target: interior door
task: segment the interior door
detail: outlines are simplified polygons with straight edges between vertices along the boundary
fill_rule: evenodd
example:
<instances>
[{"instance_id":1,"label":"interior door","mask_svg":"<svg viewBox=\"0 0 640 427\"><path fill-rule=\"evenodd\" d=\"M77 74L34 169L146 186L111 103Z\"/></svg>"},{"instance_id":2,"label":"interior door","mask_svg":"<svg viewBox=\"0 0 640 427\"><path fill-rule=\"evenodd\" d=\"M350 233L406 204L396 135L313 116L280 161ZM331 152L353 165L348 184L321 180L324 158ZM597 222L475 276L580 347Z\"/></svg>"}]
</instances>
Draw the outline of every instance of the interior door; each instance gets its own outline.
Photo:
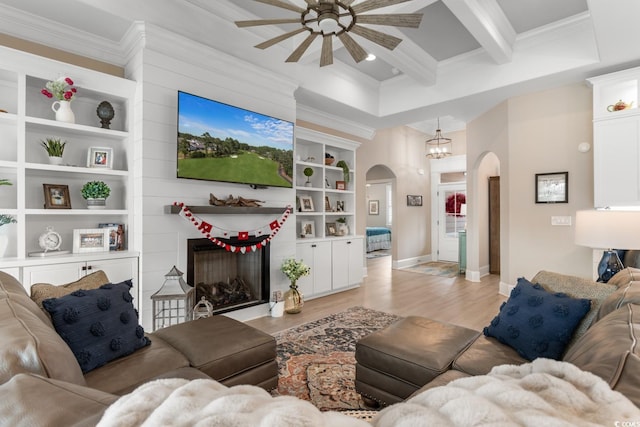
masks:
<instances>
[{"instance_id":1,"label":"interior door","mask_svg":"<svg viewBox=\"0 0 640 427\"><path fill-rule=\"evenodd\" d=\"M458 262L458 233L466 228L466 183L452 184L440 185L438 191L438 240L437 259L443 261Z\"/></svg>"}]
</instances>

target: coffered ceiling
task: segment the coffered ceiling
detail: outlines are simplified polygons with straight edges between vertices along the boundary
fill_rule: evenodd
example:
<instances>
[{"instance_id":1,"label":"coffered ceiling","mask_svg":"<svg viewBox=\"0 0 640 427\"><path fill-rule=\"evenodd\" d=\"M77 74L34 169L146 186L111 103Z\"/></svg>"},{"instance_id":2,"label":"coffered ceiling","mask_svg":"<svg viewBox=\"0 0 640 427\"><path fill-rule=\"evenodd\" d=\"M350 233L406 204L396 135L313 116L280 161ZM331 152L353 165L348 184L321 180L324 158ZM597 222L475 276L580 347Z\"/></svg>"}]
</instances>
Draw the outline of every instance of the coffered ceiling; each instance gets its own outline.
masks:
<instances>
[{"instance_id":1,"label":"coffered ceiling","mask_svg":"<svg viewBox=\"0 0 640 427\"><path fill-rule=\"evenodd\" d=\"M169 30L289 78L299 84L296 93L301 118L307 113L332 123L337 116L343 124L356 123L366 128L377 129L399 125L410 125L427 133L433 133L438 116L444 131L464 128L465 124L506 98L527 92L579 81L587 77L640 64L640 49L635 28L640 17L640 1L630 0L414 0L375 10L375 13L423 13L420 28L370 27L404 39L393 52L355 35L361 46L378 57L375 61L355 63L339 41L334 42L334 64L320 68L319 63L321 43L312 44L298 63L284 63L286 59L307 35L301 34L264 50L256 49L255 45L296 28L296 24L238 28L233 22L240 20L300 17L298 13L250 0L113 0L98 2L91 0L0 0L3 10L0 16L0 32L120 65L127 59L123 39L135 21L143 21ZM306 0L282 0L305 8ZM354 6L366 0L354 0Z\"/></svg>"}]
</instances>

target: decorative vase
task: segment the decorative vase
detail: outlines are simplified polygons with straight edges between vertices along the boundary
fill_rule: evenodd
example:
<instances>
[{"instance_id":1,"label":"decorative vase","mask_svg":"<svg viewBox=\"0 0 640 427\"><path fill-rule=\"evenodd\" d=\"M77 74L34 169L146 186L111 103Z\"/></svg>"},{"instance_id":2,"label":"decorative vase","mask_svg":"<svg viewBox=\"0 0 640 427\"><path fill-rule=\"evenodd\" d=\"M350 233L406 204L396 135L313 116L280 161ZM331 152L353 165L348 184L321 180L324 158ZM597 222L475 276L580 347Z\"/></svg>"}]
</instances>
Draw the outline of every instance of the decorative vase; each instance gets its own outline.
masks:
<instances>
[{"instance_id":1,"label":"decorative vase","mask_svg":"<svg viewBox=\"0 0 640 427\"><path fill-rule=\"evenodd\" d=\"M347 224L338 222L336 225L336 228L337 234L341 236L350 234L349 233L349 228Z\"/></svg>"},{"instance_id":2,"label":"decorative vase","mask_svg":"<svg viewBox=\"0 0 640 427\"><path fill-rule=\"evenodd\" d=\"M49 159L49 163L53 165L62 165L63 163L63 158L60 156L50 156Z\"/></svg>"},{"instance_id":3,"label":"decorative vase","mask_svg":"<svg viewBox=\"0 0 640 427\"><path fill-rule=\"evenodd\" d=\"M55 101L52 105L51 109L55 112L56 120L58 121L70 123L75 123L75 115L71 109L71 105L70 101Z\"/></svg>"},{"instance_id":4,"label":"decorative vase","mask_svg":"<svg viewBox=\"0 0 640 427\"><path fill-rule=\"evenodd\" d=\"M106 199L104 198L88 198L87 200L86 198L87 204L87 208L90 209L105 209L106 205Z\"/></svg>"},{"instance_id":5,"label":"decorative vase","mask_svg":"<svg viewBox=\"0 0 640 427\"><path fill-rule=\"evenodd\" d=\"M9 241L9 237L5 234L0 232L0 258L2 258L5 256L8 246Z\"/></svg>"},{"instance_id":6,"label":"decorative vase","mask_svg":"<svg viewBox=\"0 0 640 427\"><path fill-rule=\"evenodd\" d=\"M298 290L296 283L292 282L289 289L285 292L284 297L284 311L289 314L295 314L300 313L304 304L303 295Z\"/></svg>"}]
</instances>

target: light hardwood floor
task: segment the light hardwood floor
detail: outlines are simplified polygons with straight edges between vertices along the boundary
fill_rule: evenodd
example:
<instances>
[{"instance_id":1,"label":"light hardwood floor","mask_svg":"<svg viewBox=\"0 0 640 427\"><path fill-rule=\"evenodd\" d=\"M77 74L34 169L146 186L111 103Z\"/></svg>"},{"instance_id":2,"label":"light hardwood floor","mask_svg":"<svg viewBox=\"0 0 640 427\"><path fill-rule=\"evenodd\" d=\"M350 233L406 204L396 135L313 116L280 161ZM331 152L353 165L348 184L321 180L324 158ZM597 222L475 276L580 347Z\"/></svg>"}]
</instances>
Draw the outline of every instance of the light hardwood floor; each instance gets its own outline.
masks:
<instances>
[{"instance_id":1,"label":"light hardwood floor","mask_svg":"<svg viewBox=\"0 0 640 427\"><path fill-rule=\"evenodd\" d=\"M367 259L368 275L359 288L306 301L301 314L286 314L280 318L266 317L252 320L245 323L271 334L342 311L353 306L361 306L402 316L418 315L479 330L486 326L497 313L501 304L506 298L498 294L499 276L493 275L486 276L479 282L466 281L462 276L447 278L391 269L391 257Z\"/></svg>"}]
</instances>

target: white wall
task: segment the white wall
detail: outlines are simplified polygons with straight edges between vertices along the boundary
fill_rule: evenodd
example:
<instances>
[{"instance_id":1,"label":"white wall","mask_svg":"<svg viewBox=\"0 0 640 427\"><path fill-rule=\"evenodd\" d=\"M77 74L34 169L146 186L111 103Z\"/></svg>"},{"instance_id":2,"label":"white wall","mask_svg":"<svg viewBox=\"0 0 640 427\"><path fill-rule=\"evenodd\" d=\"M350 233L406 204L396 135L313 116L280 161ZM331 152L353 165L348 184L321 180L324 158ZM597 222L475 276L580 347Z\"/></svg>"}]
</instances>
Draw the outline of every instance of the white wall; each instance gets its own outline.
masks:
<instances>
[{"instance_id":1,"label":"white wall","mask_svg":"<svg viewBox=\"0 0 640 427\"><path fill-rule=\"evenodd\" d=\"M141 222L136 229L141 233L142 319L144 328L150 329L151 321L150 296L159 289L164 281L164 276L175 264L181 271L186 272L186 239L203 237L192 224L179 216L165 213L165 207L175 202L183 202L188 205L207 205L210 192L220 198L232 195L263 200L266 207L282 207L295 204L294 189L273 188L254 190L244 185L176 179L177 91L180 90L286 120L295 122L295 102L293 95L295 85L263 70L256 70L254 66L210 49L159 28L145 25L144 36L126 68L127 77L139 81L141 122L136 127L138 148L136 152L136 186L142 196L136 209L142 209ZM295 256L295 220L291 217L271 243L271 289L287 289L288 282L279 269L283 259ZM280 215L208 215L201 218L228 230L251 230L269 223ZM268 303L260 306L234 312L228 315L243 320L268 314Z\"/></svg>"}]
</instances>

